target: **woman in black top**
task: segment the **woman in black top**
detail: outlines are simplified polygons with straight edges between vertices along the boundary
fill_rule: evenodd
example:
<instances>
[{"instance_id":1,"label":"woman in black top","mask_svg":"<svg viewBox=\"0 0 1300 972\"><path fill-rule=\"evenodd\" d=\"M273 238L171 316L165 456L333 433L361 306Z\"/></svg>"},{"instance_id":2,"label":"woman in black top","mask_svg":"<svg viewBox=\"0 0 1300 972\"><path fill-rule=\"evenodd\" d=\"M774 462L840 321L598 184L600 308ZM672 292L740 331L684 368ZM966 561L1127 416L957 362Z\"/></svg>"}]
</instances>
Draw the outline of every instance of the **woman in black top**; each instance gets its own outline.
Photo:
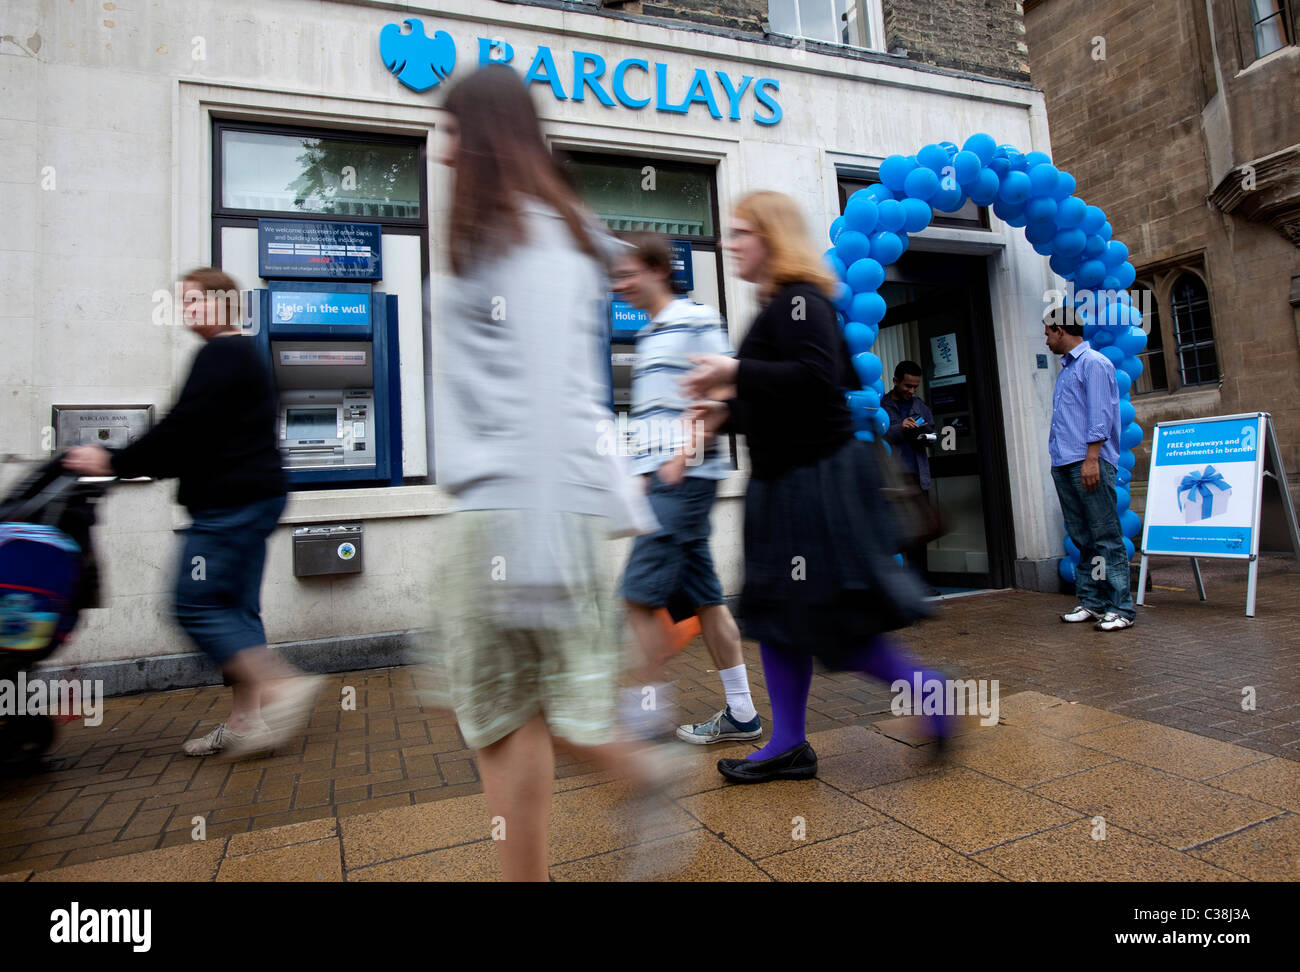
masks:
<instances>
[{"instance_id":1,"label":"woman in black top","mask_svg":"<svg viewBox=\"0 0 1300 972\"><path fill-rule=\"evenodd\" d=\"M752 471L746 496L744 530L745 578L740 607L745 635L759 640L773 713L771 741L747 760L720 760L719 771L736 782L810 778L816 774L816 757L805 737L805 713L814 655L832 669L861 671L888 680L911 679L919 669L879 636L925 614L924 595L918 580L894 560L898 545L891 516L882 495L874 450L855 436L844 392L860 387L832 305L834 279L811 244L793 199L776 192L757 192L739 201L727 248L742 279L759 284L764 306L734 357L697 356L698 368L684 381L688 394L707 397L688 414L707 437L725 429L747 435Z\"/></svg>"},{"instance_id":2,"label":"woman in black top","mask_svg":"<svg viewBox=\"0 0 1300 972\"><path fill-rule=\"evenodd\" d=\"M319 689L320 678L305 676L269 648L260 616L260 592L268 540L286 504L286 489L276 435L277 402L268 364L241 330L238 286L229 275L209 267L186 273L183 288L186 326L206 342L197 355L179 398L169 414L141 439L114 453L93 445L70 448L63 465L88 476L179 478L178 500L191 514L175 586L173 604L176 621L233 685L233 713L209 733L184 744L186 754L200 757L223 751L232 756L275 749L305 724Z\"/></svg>"}]
</instances>

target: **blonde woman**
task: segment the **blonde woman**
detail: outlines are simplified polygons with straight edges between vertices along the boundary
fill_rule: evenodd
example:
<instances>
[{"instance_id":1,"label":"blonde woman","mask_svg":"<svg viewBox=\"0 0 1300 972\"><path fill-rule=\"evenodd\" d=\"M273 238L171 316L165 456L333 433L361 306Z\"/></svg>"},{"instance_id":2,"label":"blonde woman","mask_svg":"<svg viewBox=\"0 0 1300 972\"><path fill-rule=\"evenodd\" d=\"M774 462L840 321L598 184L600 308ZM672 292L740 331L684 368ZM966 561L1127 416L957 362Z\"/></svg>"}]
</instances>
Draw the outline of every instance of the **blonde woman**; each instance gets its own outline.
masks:
<instances>
[{"instance_id":1,"label":"blonde woman","mask_svg":"<svg viewBox=\"0 0 1300 972\"><path fill-rule=\"evenodd\" d=\"M745 196L736 207L726 248L740 277L759 286L762 308L735 356L697 355L697 369L683 381L688 394L705 398L687 414L707 436L727 429L746 435L752 467L744 519L745 577L740 606L744 635L759 640L772 711L770 743L744 760L720 759L719 771L735 783L755 783L778 779L807 779L816 775L817 758L805 735L806 706L814 655L831 669L859 671L889 681L929 676L879 636L924 614L924 596L919 581L894 560L897 545L892 521L881 494L874 450L855 436L844 392L860 387L830 299L837 284L810 240L797 205L784 194L766 191Z\"/></svg>"}]
</instances>

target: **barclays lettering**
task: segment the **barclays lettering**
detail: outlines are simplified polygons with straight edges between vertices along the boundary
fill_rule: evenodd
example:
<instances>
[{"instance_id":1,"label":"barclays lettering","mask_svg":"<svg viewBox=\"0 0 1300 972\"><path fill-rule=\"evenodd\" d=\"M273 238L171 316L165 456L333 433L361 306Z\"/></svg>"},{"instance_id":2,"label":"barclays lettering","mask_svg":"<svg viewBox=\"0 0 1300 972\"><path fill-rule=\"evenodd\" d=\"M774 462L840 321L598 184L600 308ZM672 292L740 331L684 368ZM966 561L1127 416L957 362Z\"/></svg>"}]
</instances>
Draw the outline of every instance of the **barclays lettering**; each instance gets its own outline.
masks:
<instances>
[{"instance_id":1,"label":"barclays lettering","mask_svg":"<svg viewBox=\"0 0 1300 972\"><path fill-rule=\"evenodd\" d=\"M637 110L653 105L657 112L688 115L697 104L713 118L740 122L748 95L753 104L751 116L758 125L771 126L779 123L784 113L776 98L781 86L776 79L744 75L735 81L727 72L696 68L684 87L667 64L636 57L623 58L611 67L602 55L588 51L573 51L567 61L544 44L536 49L522 78L527 86L544 85L557 101L585 102L589 95L606 108L622 107ZM385 65L401 83L417 92L427 91L448 77L456 64L456 48L449 34L441 29L429 38L421 21L413 18L402 21L408 32L391 23L380 31L379 48ZM500 63L519 68L524 60L516 62L514 46L499 38L478 37L478 64Z\"/></svg>"}]
</instances>

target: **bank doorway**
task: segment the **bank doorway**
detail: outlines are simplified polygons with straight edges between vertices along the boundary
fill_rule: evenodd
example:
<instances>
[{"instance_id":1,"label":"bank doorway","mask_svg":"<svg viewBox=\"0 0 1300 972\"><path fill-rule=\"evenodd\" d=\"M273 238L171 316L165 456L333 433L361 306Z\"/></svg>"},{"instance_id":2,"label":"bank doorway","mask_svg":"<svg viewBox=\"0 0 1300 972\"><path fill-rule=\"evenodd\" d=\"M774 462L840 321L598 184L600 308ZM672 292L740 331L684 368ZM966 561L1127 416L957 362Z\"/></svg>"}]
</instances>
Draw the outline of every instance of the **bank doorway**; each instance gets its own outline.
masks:
<instances>
[{"instance_id":1,"label":"bank doorway","mask_svg":"<svg viewBox=\"0 0 1300 972\"><path fill-rule=\"evenodd\" d=\"M888 268L888 276L880 291L888 306L874 350L882 360L887 395L891 389L896 364L907 359L922 366L922 382L917 394L932 409L938 441L930 448L931 498L939 507L950 531L926 547L923 571L930 584L942 591L1009 587L1014 573L1014 543L1006 451L988 288L986 257L910 252Z\"/></svg>"}]
</instances>

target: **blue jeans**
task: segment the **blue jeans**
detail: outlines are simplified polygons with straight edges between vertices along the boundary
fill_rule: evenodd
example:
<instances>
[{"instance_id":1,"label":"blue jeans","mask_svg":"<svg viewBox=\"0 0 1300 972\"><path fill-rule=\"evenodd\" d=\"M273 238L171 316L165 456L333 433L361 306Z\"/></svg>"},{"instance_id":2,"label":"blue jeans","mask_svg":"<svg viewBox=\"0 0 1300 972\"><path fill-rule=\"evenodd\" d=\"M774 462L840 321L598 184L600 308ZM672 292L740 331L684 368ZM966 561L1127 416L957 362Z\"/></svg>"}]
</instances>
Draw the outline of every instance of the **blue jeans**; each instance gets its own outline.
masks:
<instances>
[{"instance_id":1,"label":"blue jeans","mask_svg":"<svg viewBox=\"0 0 1300 972\"><path fill-rule=\"evenodd\" d=\"M1107 461L1099 459L1100 482L1093 492L1086 491L1081 482L1082 461L1051 469L1068 533L1080 550L1080 559L1076 574L1076 592L1082 605L1097 614L1112 612L1131 620L1135 618L1135 610L1130 588L1129 564L1118 513L1115 484L1116 468ZM1094 557L1101 557L1106 572L1103 580L1094 580Z\"/></svg>"},{"instance_id":2,"label":"blue jeans","mask_svg":"<svg viewBox=\"0 0 1300 972\"><path fill-rule=\"evenodd\" d=\"M260 613L260 593L266 554L266 543L285 507L286 496L276 496L236 507L191 511L192 526L186 531L174 594L173 611L176 622L215 665L221 668L243 650L267 644Z\"/></svg>"}]
</instances>

